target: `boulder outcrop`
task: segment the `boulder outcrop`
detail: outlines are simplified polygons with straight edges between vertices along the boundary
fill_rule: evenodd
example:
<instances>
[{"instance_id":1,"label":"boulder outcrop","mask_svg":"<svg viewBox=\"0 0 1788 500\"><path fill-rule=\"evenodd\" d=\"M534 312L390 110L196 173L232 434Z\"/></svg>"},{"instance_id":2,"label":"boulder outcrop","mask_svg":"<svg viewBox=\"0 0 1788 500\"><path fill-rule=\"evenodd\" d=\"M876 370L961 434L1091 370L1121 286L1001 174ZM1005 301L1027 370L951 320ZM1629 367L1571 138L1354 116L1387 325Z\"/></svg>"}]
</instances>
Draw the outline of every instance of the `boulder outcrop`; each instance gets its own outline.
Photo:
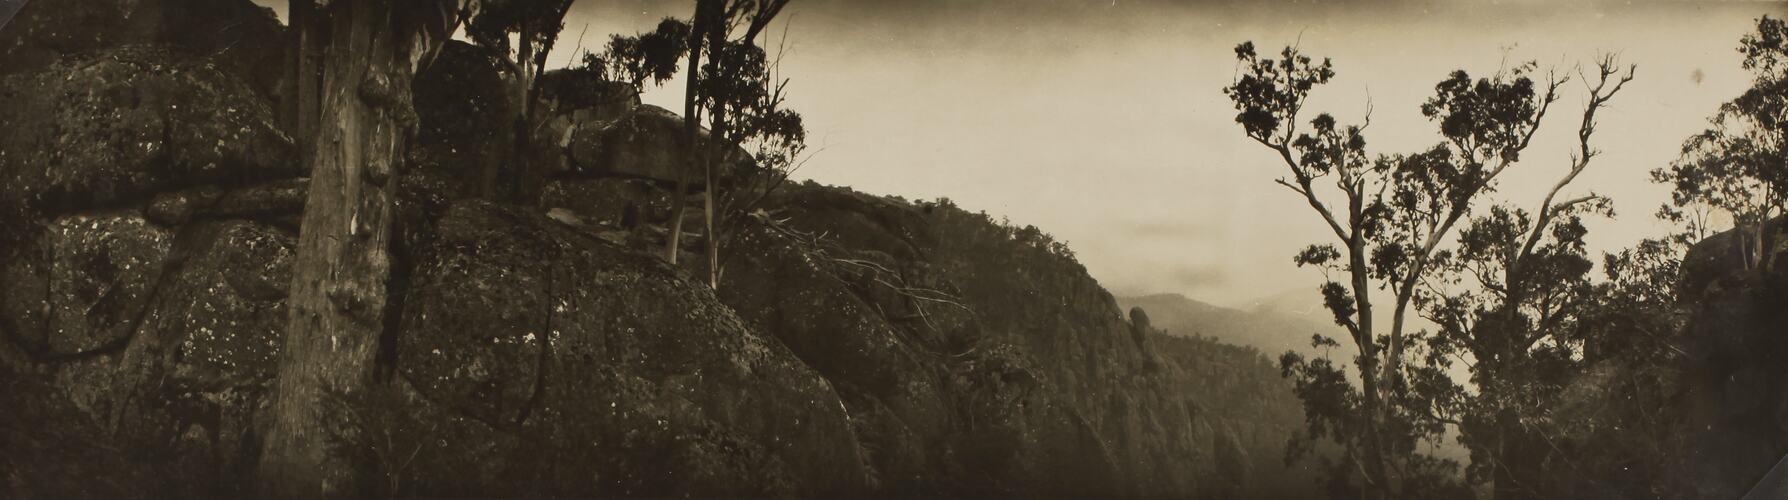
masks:
<instances>
[{"instance_id":1,"label":"boulder outcrop","mask_svg":"<svg viewBox=\"0 0 1788 500\"><path fill-rule=\"evenodd\" d=\"M1779 247L1773 252L1777 265L1765 273L1744 269L1737 245L1737 234L1728 231L1699 243L1684 257L1683 295L1689 322L1681 336L1687 354L1678 367L1682 373L1681 428L1688 449L1680 450L1683 462L1689 465L1690 482L1703 498L1736 498L1742 496L1788 453L1788 367L1781 361L1788 358L1788 267L1788 252Z\"/></svg>"},{"instance_id":2,"label":"boulder outcrop","mask_svg":"<svg viewBox=\"0 0 1788 500\"><path fill-rule=\"evenodd\" d=\"M682 175L681 119L632 101L614 110L576 101L550 118L564 142L536 142L570 162L541 188L553 211L470 200L484 167L509 158L510 128L487 126L512 112L504 77L477 48L452 44L417 83L420 126L400 182L394 272L376 379L368 389L326 398L348 432L330 446L359 465L371 496L838 496L1221 497L1244 488L1214 478L1250 457L1243 450L1282 435L1281 427L1248 427L1249 410L1205 410L1195 363L1157 352L1148 327L1125 322L1112 299L1058 243L943 204L915 204L820 186L801 186L769 202L779 221L748 222L730 251L718 293L648 253L605 240L604 227L663 221L663 185ZM0 497L230 498L251 496L287 312L284 304L307 181L291 140L275 125L264 67L166 29L166 17L206 2L90 0L58 12L34 2L0 46L0 60L32 60L0 79L0 406L27 410L0 417ZM217 18L262 19L248 3L220 1ZM277 26L257 21L240 25L246 40L278 39ZM1189 350L1260 368L1258 355Z\"/></svg>"},{"instance_id":3,"label":"boulder outcrop","mask_svg":"<svg viewBox=\"0 0 1788 500\"><path fill-rule=\"evenodd\" d=\"M237 77L207 60L152 46L126 46L67 58L39 72L9 75L0 84L0 104L7 112L0 115L0 227L9 236L21 234L28 219L83 209L135 204L156 193L201 185L239 185L303 175L295 160L293 143L274 123L270 106Z\"/></svg>"}]
</instances>

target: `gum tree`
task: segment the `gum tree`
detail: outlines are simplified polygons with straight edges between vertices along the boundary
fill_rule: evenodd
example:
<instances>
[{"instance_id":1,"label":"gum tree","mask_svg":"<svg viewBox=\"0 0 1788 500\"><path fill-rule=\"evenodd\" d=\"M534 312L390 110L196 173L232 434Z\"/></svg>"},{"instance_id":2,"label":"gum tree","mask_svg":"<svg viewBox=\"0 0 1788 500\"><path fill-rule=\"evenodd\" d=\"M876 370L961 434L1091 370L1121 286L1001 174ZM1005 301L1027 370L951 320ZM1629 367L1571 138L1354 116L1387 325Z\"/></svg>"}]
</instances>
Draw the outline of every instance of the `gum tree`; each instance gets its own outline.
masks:
<instances>
[{"instance_id":1,"label":"gum tree","mask_svg":"<svg viewBox=\"0 0 1788 500\"><path fill-rule=\"evenodd\" d=\"M503 54L510 71L515 76L514 95L520 113L514 117L510 166L519 184L511 192L513 201L522 201L527 194L519 185L522 179L538 174L529 168L527 161L542 85L547 60L563 27L563 20L575 0L480 0L477 10L466 23L466 34L473 42ZM493 162L486 165L480 180L480 196L490 199L498 198L496 182L498 163Z\"/></svg>"},{"instance_id":2,"label":"gum tree","mask_svg":"<svg viewBox=\"0 0 1788 500\"><path fill-rule=\"evenodd\" d=\"M1546 476L1545 460L1555 458L1536 424L1579 370L1584 346L1579 319L1595 302L1590 275L1593 265L1585 248L1584 214L1612 215L1610 200L1594 194L1561 197L1600 152L1591 145L1598 114L1635 75L1631 65L1623 72L1614 56L1606 56L1597 62L1595 78L1584 77L1588 94L1568 168L1533 211L1494 205L1487 215L1474 217L1460 233L1456 251L1443 252L1436 261L1444 276L1425 283L1431 291L1418 299L1439 330L1430 338L1428 365L1432 373L1443 373L1453 359L1468 359L1474 393L1457 392L1448 408L1430 409L1436 415L1456 414L1463 442L1472 451L1471 477L1491 482L1497 499L1541 498L1539 485Z\"/></svg>"},{"instance_id":3,"label":"gum tree","mask_svg":"<svg viewBox=\"0 0 1788 500\"><path fill-rule=\"evenodd\" d=\"M1241 73L1224 91L1234 103L1247 137L1271 151L1287 174L1276 182L1299 196L1324 224L1333 239L1302 250L1294 261L1324 271L1321 294L1336 323L1345 328L1356 353L1353 371L1328 359L1309 360L1290 352L1281 360L1286 375L1295 379L1311 425L1305 440L1328 438L1343 445L1345 453L1330 469L1330 491L1338 495L1362 494L1371 498L1449 495L1451 463L1417 454L1417 441L1438 439L1448 422L1429 411L1453 398L1444 374L1423 366L1408 368L1405 359L1431 357L1434 353L1412 346L1428 338L1421 332L1408 333L1405 320L1422 291L1423 280L1437 272L1437 260L1444 257L1441 246L1473 212L1474 202L1495 189L1495 180L1520 160L1566 80L1555 76L1538 83L1531 76L1533 63L1506 68L1484 79L1457 70L1439 83L1420 111L1438 126L1442 141L1425 151L1407 155L1373 156L1366 151L1365 124L1346 126L1325 112L1301 122L1308 94L1335 76L1330 61L1318 62L1289 46L1275 56L1261 56L1250 42L1236 48ZM1379 325L1378 299L1389 299L1388 329ZM1318 347L1340 347L1332 340L1316 338ZM1307 443L1292 450L1294 457L1307 450Z\"/></svg>"},{"instance_id":4,"label":"gum tree","mask_svg":"<svg viewBox=\"0 0 1788 500\"><path fill-rule=\"evenodd\" d=\"M1756 21L1756 31L1743 36L1738 51L1745 56L1742 67L1753 75L1752 87L1722 106L1710 120L1709 128L1685 141L1681 158L1667 168L1652 171L1654 181L1674 186L1672 203L1659 211L1665 218L1690 225L1693 232L1706 234L1705 219L1695 217L1709 211L1725 213L1733 220L1746 268L1762 274L1769 271L1778 228L1774 221L1788 209L1788 157L1783 154L1788 142L1788 27L1783 20L1764 16Z\"/></svg>"},{"instance_id":5,"label":"gum tree","mask_svg":"<svg viewBox=\"0 0 1788 500\"><path fill-rule=\"evenodd\" d=\"M314 118L301 116L297 123L315 123L308 156L311 174L288 299L289 315L272 398L271 421L258 470L262 496L276 499L354 496L356 479L344 458L332 456L325 446L340 429L322 409L326 392L355 393L370 382L379 341L385 324L395 192L404 148L417 127L410 89L416 71L453 32L464 6L460 0L340 0L307 6L305 33L328 33L328 38L308 48L320 54Z\"/></svg>"}]
</instances>

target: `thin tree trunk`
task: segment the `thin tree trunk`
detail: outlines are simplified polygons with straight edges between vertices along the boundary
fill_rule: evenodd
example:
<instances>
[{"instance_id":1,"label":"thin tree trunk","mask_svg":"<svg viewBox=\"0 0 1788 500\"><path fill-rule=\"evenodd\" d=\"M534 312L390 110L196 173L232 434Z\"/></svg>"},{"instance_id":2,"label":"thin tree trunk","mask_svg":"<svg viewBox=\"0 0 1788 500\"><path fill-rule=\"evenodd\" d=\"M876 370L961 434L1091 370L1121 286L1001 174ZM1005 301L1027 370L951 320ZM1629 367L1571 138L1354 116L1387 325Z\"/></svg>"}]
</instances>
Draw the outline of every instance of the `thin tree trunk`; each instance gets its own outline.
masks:
<instances>
[{"instance_id":1,"label":"thin tree trunk","mask_svg":"<svg viewBox=\"0 0 1788 500\"><path fill-rule=\"evenodd\" d=\"M1768 209L1764 209L1760 214L1755 229L1755 248L1754 255L1755 263L1754 267L1760 275L1766 275L1770 272L1774 242L1774 229Z\"/></svg>"},{"instance_id":2,"label":"thin tree trunk","mask_svg":"<svg viewBox=\"0 0 1788 500\"><path fill-rule=\"evenodd\" d=\"M687 204L685 198L689 189L688 172L681 172L675 190L670 197L673 204L670 229L666 247L666 260L673 265L677 264L679 259L680 242L685 211Z\"/></svg>"},{"instance_id":3,"label":"thin tree trunk","mask_svg":"<svg viewBox=\"0 0 1788 500\"><path fill-rule=\"evenodd\" d=\"M320 113L320 94L321 76L320 59L326 32L326 23L317 22L315 0L293 0L288 6L287 74L286 93L281 104L287 134L291 135L303 156L300 160L308 166L312 143Z\"/></svg>"},{"instance_id":4,"label":"thin tree trunk","mask_svg":"<svg viewBox=\"0 0 1788 500\"><path fill-rule=\"evenodd\" d=\"M323 63L321 114L311 166L311 179L288 302L289 315L272 402L272 420L258 472L262 498L339 498L356 496L357 480L345 460L331 455L327 444L341 437L339 415L326 415L323 409L328 393L355 393L371 380L387 297L395 172L407 137L416 126L409 89L419 61L446 32L453 18L452 0L432 0L424 9L410 2L400 9L393 0L335 1L325 10L331 38Z\"/></svg>"},{"instance_id":5,"label":"thin tree trunk","mask_svg":"<svg viewBox=\"0 0 1788 500\"><path fill-rule=\"evenodd\" d=\"M716 233L715 214L715 197L717 189L715 171L715 164L720 153L721 144L725 142L718 137L725 125L718 122L722 119L718 110L714 114L715 127L711 127L711 143L710 152L704 159L704 173L705 177L704 190L704 234L709 285L711 289L717 289L719 276L718 258L719 240Z\"/></svg>"},{"instance_id":6,"label":"thin tree trunk","mask_svg":"<svg viewBox=\"0 0 1788 500\"><path fill-rule=\"evenodd\" d=\"M517 114L513 127L513 139L510 164L513 178L508 191L508 201L520 203L524 196L526 178L530 172L527 163L527 155L529 144L529 123L532 107L529 101L531 94L529 90L533 85L531 67L533 56L533 33L528 23L524 22L519 33L519 42L516 62L518 67Z\"/></svg>"},{"instance_id":7,"label":"thin tree trunk","mask_svg":"<svg viewBox=\"0 0 1788 500\"><path fill-rule=\"evenodd\" d=\"M702 47L702 34L707 18L707 7L704 2L698 5L689 40L689 63L686 75L686 89L683 118L684 122L684 145L687 149L690 161L696 161L701 151L698 142L698 100ZM679 173L678 183L670 201L673 205L669 235L666 246L666 260L674 266L679 260L680 244L690 173L695 165L690 165Z\"/></svg>"},{"instance_id":8,"label":"thin tree trunk","mask_svg":"<svg viewBox=\"0 0 1788 500\"><path fill-rule=\"evenodd\" d=\"M717 290L719 273L718 264L719 241L715 229L715 199L718 188L715 174L716 162L721 160L728 141L726 102L719 96L712 96L709 100L710 141L707 155L704 159L704 234L709 286ZM713 54L725 53L728 24L724 19L724 2L717 0L704 0L712 9L707 26L707 45L712 53L711 64L715 67L718 78L732 78L726 61Z\"/></svg>"},{"instance_id":9,"label":"thin tree trunk","mask_svg":"<svg viewBox=\"0 0 1788 500\"><path fill-rule=\"evenodd\" d=\"M1400 283L1395 291L1395 302L1389 335L1388 350L1384 357L1385 366L1382 371L1381 380L1391 384L1396 382L1401 378L1404 347L1404 332L1407 310L1415 291L1414 288L1425 269L1428 257L1424 255L1410 269L1410 276ZM1391 390L1400 390L1393 386Z\"/></svg>"}]
</instances>

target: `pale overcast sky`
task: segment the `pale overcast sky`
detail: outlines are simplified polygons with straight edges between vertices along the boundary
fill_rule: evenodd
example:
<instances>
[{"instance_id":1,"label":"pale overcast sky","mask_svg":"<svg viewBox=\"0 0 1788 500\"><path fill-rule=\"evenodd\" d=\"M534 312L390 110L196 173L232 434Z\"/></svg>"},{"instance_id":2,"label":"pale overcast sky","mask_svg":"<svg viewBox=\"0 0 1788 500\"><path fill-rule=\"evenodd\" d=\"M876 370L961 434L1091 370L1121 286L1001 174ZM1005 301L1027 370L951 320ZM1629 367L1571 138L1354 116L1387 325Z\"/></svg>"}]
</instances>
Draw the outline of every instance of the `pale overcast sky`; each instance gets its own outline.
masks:
<instances>
[{"instance_id":1,"label":"pale overcast sky","mask_svg":"<svg viewBox=\"0 0 1788 500\"><path fill-rule=\"evenodd\" d=\"M1369 96L1375 108L1368 136L1374 153L1414 152L1439 140L1417 107L1454 68L1486 76L1508 62L1531 60L1566 72L1608 50L1639 66L1638 77L1604 112L1594 143L1604 151L1574 186L1614 197L1619 219L1591 221L1591 242L1600 249L1615 249L1668 229L1651 216L1668 191L1647 181L1647 172L1674 159L1683 139L1704 127L1706 116L1748 84L1734 48L1755 17L1787 11L1780 2L1730 1L1687 2L1399 1L1273 2L1145 1L795 0L785 13L789 49L782 62L791 81L789 106L804 114L816 155L799 175L868 192L918 198L950 197L960 205L1042 228L1070 244L1095 277L1115 293L1177 292L1215 303L1242 307L1261 297L1313 289L1320 276L1292 264L1291 255L1324 235L1323 226L1297 196L1272 183L1283 169L1274 156L1245 138L1221 89L1236 75L1232 47L1250 39L1267 52L1297 42L1307 54L1332 57L1339 76L1313 96L1312 108L1331 111L1346 123L1360 120ZM1531 207L1568 165L1584 89L1573 81L1521 164L1506 174L1499 197ZM686 16L692 1L581 1L568 20L555 59L569 62L581 31L584 45L596 51L611 33L646 30L664 15ZM682 85L647 92L647 102L679 110Z\"/></svg>"}]
</instances>

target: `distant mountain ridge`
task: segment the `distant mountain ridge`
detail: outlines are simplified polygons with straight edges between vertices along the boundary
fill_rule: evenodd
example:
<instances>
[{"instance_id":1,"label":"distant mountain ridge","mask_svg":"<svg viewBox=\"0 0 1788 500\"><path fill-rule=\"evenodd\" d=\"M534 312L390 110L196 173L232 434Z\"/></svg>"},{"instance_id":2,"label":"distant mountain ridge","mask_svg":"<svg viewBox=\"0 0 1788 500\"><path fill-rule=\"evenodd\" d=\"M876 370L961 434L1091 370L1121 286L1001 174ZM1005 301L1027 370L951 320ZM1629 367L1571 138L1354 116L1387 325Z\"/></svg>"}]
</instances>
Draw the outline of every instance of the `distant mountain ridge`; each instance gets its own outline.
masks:
<instances>
[{"instance_id":1,"label":"distant mountain ridge","mask_svg":"<svg viewBox=\"0 0 1788 500\"><path fill-rule=\"evenodd\" d=\"M1253 347L1274 360L1288 350L1308 354L1316 352L1309 344L1312 334L1321 333L1339 339L1335 325L1323 323L1320 317L1287 305L1289 301L1284 299L1260 301L1251 311L1220 306L1193 299L1177 293L1159 293L1151 295L1116 297L1120 307L1126 310L1139 306L1146 312L1154 326L1170 335L1186 337L1211 337L1225 343Z\"/></svg>"}]
</instances>

